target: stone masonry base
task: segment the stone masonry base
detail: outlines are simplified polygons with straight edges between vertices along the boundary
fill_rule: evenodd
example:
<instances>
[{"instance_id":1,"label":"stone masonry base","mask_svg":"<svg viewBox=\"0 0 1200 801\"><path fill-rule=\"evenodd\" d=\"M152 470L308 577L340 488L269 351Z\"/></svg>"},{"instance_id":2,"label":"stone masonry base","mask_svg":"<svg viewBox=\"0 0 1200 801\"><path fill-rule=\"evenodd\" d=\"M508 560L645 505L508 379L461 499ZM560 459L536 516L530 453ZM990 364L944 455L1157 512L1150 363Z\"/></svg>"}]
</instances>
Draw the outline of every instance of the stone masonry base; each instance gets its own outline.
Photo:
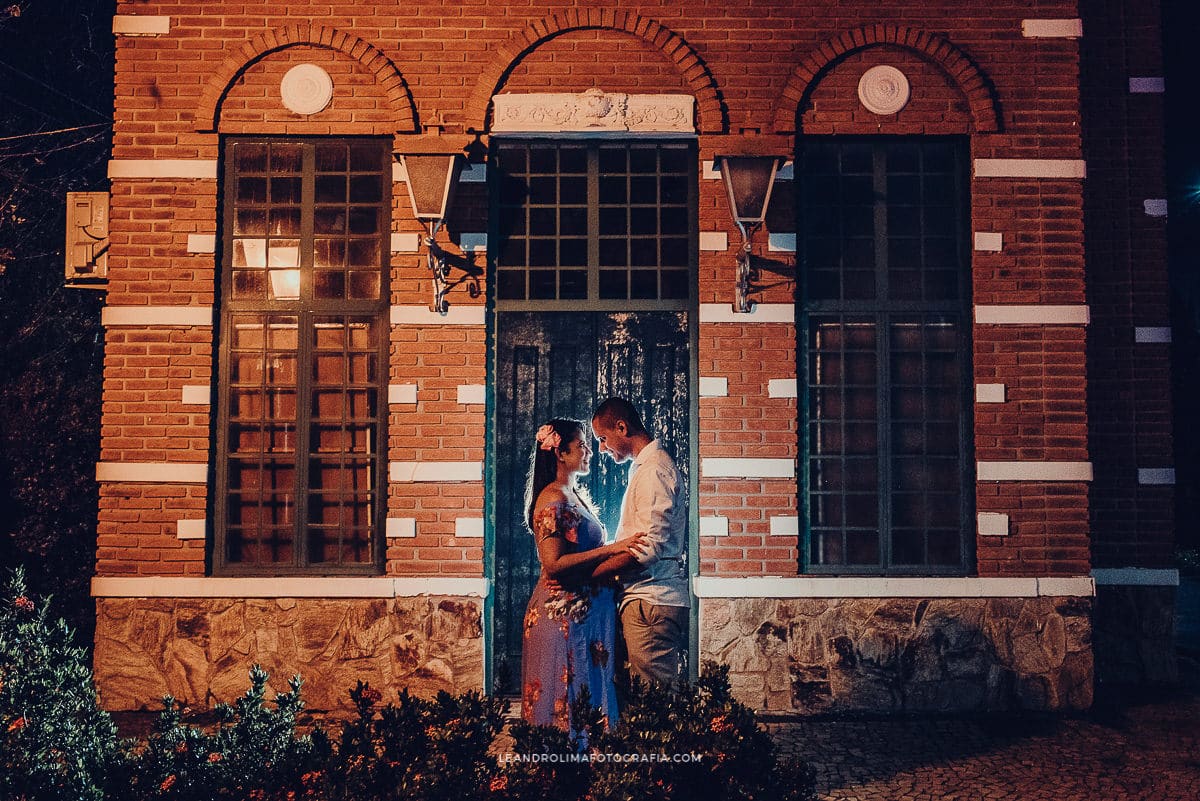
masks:
<instances>
[{"instance_id":1,"label":"stone masonry base","mask_svg":"<svg viewBox=\"0 0 1200 801\"><path fill-rule=\"evenodd\" d=\"M1179 678L1176 656L1175 629L1176 588L1171 586L1138 586L1102 585L1097 588L1095 618L1096 680L1118 684L1174 684Z\"/></svg>"},{"instance_id":2,"label":"stone masonry base","mask_svg":"<svg viewBox=\"0 0 1200 801\"><path fill-rule=\"evenodd\" d=\"M95 675L104 708L112 710L160 709L160 698L169 694L198 710L235 699L247 689L249 666L258 662L270 673L273 690L286 689L286 680L298 672L304 680L303 696L309 709L324 710L350 706L348 691L360 679L383 691L385 700L394 699L396 690L407 688L416 695L429 696L442 689L455 694L483 686L483 640L479 599L440 597L372 599L177 599L97 598Z\"/></svg>"},{"instance_id":3,"label":"stone masonry base","mask_svg":"<svg viewBox=\"0 0 1200 801\"><path fill-rule=\"evenodd\" d=\"M700 658L729 664L732 687L740 700L757 709L802 712L930 712L1025 709L1046 710L1087 709L1093 701L1092 599L1075 597L1038 597L1034 598L825 599L706 598L700 604Z\"/></svg>"}]
</instances>

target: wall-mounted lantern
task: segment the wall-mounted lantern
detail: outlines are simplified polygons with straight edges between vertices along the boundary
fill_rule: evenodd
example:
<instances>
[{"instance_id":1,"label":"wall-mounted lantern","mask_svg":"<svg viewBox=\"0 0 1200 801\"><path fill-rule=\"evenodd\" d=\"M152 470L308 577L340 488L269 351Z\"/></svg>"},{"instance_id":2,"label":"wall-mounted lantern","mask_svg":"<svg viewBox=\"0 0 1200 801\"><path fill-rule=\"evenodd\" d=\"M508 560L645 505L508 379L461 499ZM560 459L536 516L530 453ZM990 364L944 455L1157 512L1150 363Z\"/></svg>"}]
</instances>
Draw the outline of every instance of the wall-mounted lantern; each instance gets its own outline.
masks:
<instances>
[{"instance_id":1,"label":"wall-mounted lantern","mask_svg":"<svg viewBox=\"0 0 1200 801\"><path fill-rule=\"evenodd\" d=\"M425 244L427 252L427 263L433 279L435 297L430 309L444 315L449 307L444 297L451 285L449 279L452 267L445 252L436 244L436 235L444 223L451 206L460 175L465 163L464 150L469 138L447 136L426 135L402 138L394 155L405 173L409 196L415 216L426 228Z\"/></svg>"},{"instance_id":2,"label":"wall-mounted lantern","mask_svg":"<svg viewBox=\"0 0 1200 801\"><path fill-rule=\"evenodd\" d=\"M747 153L716 155L713 168L719 170L726 188L731 212L743 239L737 258L737 273L735 286L734 311L744 313L752 311L753 305L747 296L757 275L752 263L751 251L753 234L764 223L777 170L785 163L784 156Z\"/></svg>"}]
</instances>

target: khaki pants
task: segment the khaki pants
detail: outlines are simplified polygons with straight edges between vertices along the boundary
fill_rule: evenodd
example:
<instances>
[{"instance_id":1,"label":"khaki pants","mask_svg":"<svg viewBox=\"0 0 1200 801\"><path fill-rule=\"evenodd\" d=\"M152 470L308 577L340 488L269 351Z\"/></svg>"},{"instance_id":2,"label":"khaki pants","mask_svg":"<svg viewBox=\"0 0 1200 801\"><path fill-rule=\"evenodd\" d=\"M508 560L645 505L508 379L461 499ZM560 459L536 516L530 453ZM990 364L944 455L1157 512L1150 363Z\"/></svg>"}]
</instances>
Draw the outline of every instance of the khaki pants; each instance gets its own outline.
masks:
<instances>
[{"instance_id":1,"label":"khaki pants","mask_svg":"<svg viewBox=\"0 0 1200 801\"><path fill-rule=\"evenodd\" d=\"M657 605L635 598L623 606L620 615L631 675L647 683L655 682L672 686L678 679L680 661L687 646L689 609L685 607Z\"/></svg>"}]
</instances>

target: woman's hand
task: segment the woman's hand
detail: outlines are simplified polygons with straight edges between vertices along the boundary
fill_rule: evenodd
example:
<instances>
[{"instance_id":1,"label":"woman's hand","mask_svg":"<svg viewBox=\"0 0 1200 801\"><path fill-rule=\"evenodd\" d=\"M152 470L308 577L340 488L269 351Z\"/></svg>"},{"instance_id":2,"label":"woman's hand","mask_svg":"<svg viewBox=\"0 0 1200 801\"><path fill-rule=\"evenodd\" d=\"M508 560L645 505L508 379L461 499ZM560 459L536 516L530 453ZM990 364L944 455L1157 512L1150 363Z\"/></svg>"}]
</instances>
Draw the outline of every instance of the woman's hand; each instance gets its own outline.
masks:
<instances>
[{"instance_id":1,"label":"woman's hand","mask_svg":"<svg viewBox=\"0 0 1200 801\"><path fill-rule=\"evenodd\" d=\"M614 556L626 553L629 553L636 558L636 551L643 547L648 536L647 532L638 532L630 536L614 542L608 547L611 549L610 556Z\"/></svg>"}]
</instances>

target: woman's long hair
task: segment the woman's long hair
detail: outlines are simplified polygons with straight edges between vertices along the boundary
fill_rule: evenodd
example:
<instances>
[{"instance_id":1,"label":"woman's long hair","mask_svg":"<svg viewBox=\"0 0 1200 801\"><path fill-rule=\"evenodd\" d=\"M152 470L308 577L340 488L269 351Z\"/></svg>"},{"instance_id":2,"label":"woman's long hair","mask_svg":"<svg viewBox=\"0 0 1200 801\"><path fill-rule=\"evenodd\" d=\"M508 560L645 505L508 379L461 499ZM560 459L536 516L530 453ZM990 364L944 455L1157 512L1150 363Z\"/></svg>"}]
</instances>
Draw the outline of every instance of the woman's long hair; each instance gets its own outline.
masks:
<instances>
[{"instance_id":1,"label":"woman's long hair","mask_svg":"<svg viewBox=\"0 0 1200 801\"><path fill-rule=\"evenodd\" d=\"M556 479L558 449L542 449L535 440L531 457L525 495L525 522L531 532L535 502L541 491ZM556 418L546 421L560 437L561 445L565 446L577 438L587 436L582 421L565 418Z\"/></svg>"}]
</instances>

